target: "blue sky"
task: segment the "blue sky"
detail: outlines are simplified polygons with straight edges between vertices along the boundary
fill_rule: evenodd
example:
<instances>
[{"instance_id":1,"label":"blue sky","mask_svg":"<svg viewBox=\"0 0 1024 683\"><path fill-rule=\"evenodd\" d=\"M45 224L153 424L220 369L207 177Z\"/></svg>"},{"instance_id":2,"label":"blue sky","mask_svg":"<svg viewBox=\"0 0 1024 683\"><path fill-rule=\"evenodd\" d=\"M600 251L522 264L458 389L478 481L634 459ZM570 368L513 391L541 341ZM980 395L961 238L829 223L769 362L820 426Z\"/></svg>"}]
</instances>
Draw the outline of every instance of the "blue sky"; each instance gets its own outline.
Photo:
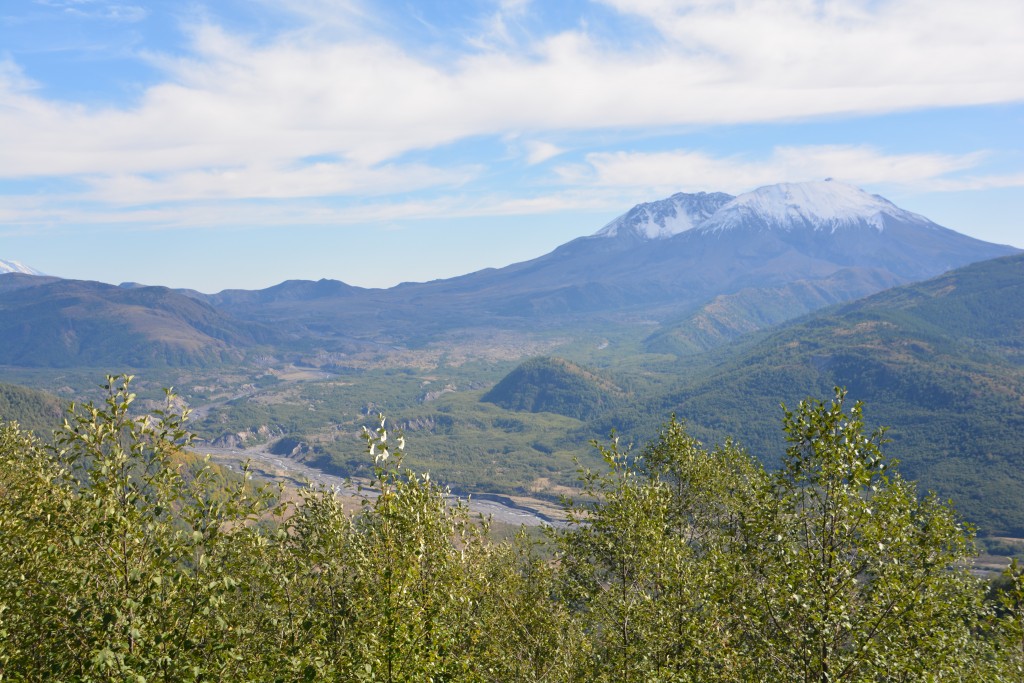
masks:
<instances>
[{"instance_id":1,"label":"blue sky","mask_svg":"<svg viewBox=\"0 0 1024 683\"><path fill-rule=\"evenodd\" d=\"M334 278L365 287L446 277L535 257L575 237L594 232L633 205L681 191L747 191L762 185L833 177L863 187L951 228L987 240L1024 247L1024 4L1018 0L750 0L453 0L430 2L338 0L150 0L7 0L0 4L0 256L63 277L187 287L212 292L227 288L262 288L287 279Z\"/></svg>"}]
</instances>

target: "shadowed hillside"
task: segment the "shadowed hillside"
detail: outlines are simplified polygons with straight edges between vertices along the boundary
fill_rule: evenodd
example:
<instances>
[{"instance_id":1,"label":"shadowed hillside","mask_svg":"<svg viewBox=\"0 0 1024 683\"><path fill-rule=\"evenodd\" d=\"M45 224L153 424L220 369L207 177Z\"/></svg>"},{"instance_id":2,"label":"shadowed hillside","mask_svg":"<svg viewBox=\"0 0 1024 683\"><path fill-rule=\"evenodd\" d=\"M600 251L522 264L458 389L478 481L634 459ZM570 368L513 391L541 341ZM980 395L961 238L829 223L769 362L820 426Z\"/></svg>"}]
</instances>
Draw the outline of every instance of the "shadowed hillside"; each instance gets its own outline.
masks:
<instances>
[{"instance_id":1,"label":"shadowed hillside","mask_svg":"<svg viewBox=\"0 0 1024 683\"><path fill-rule=\"evenodd\" d=\"M112 366L116 368L189 365L200 366L242 360L247 348L277 339L279 335L257 324L238 321L207 304L163 287L120 287L94 282L45 278L10 274L0 276L5 292L0 304L0 364L36 367Z\"/></svg>"}]
</instances>

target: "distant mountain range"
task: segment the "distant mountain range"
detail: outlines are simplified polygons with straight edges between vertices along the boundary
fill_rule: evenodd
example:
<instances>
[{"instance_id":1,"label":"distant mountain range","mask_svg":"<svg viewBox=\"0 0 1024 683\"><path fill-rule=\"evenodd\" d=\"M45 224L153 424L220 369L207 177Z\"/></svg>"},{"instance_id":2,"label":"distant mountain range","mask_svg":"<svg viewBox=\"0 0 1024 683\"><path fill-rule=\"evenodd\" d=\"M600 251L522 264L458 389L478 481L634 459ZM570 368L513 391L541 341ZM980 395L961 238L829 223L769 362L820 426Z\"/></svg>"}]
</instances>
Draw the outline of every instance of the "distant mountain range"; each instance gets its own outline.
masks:
<instances>
[{"instance_id":1,"label":"distant mountain range","mask_svg":"<svg viewBox=\"0 0 1024 683\"><path fill-rule=\"evenodd\" d=\"M135 366L230 362L259 347L336 351L376 344L420 345L460 329L499 329L538 332L570 331L580 325L633 325L642 320L659 326L647 342L649 350L683 354L702 350L831 304L851 300L900 284L921 280L969 263L1014 253L1015 248L987 243L949 230L880 198L836 181L773 185L735 197L722 193L677 194L664 200L638 205L589 237L578 238L537 259L444 280L399 285L389 289L364 289L336 281L289 281L260 291L228 290L212 295L133 285L119 287L45 278L45 285L28 287L24 275L0 275L4 299L0 306L0 363L23 365L70 365L100 361Z\"/></svg>"},{"instance_id":2,"label":"distant mountain range","mask_svg":"<svg viewBox=\"0 0 1024 683\"><path fill-rule=\"evenodd\" d=\"M646 319L675 328L675 335L700 348L800 315L825 305L864 296L898 284L919 280L971 262L1014 253L1015 248L982 242L947 229L850 186L832 182L770 186L735 198L722 193L679 194L662 201L639 205L589 237L578 238L539 258L497 269L489 269L446 280L403 284L387 290L365 290L334 282L290 282L259 292L223 292L206 300L232 315L290 329L311 337L384 338L399 343L420 343L452 329L495 327L536 330L564 327L600 318L614 324ZM688 324L695 316L709 318L717 325L713 335L694 335L700 321ZM735 316L738 307L759 314Z\"/></svg>"},{"instance_id":3,"label":"distant mountain range","mask_svg":"<svg viewBox=\"0 0 1024 683\"><path fill-rule=\"evenodd\" d=\"M0 275L0 364L19 366L71 367L80 366L104 366L122 369L174 365L200 366L242 361L246 349L274 342L279 338L276 333L256 323L240 321L224 314L209 305L163 287L120 287L99 283L19 274Z\"/></svg>"}]
</instances>

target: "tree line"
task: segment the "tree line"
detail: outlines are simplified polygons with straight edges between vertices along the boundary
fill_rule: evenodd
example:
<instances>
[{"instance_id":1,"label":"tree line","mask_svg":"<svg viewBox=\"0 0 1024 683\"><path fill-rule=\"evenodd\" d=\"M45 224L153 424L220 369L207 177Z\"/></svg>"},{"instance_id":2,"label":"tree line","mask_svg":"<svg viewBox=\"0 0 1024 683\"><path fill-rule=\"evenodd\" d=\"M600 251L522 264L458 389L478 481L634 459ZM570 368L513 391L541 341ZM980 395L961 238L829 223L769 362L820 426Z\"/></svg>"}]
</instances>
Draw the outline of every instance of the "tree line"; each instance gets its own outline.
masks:
<instances>
[{"instance_id":1,"label":"tree line","mask_svg":"<svg viewBox=\"0 0 1024 683\"><path fill-rule=\"evenodd\" d=\"M884 432L865 429L859 403L851 406L841 390L829 401L807 400L782 416L788 446L781 469L769 473L732 441L707 450L674 419L642 450L601 445L602 467L580 469L581 497L565 501L568 524L537 543L526 535L495 541L462 504L450 504L443 486L403 466L404 439L381 420L365 434L377 495L348 511L331 491L305 489L297 503L244 477L224 477L210 462L184 457L191 435L170 391L164 409L137 415L129 377L110 378L104 403L73 406L52 444L45 444L12 423L0 428L0 681L637 681L1020 681L1024 675L1024 576L1013 564L996 590L970 572L974 538L950 506L903 480L884 453Z\"/></svg>"}]
</instances>

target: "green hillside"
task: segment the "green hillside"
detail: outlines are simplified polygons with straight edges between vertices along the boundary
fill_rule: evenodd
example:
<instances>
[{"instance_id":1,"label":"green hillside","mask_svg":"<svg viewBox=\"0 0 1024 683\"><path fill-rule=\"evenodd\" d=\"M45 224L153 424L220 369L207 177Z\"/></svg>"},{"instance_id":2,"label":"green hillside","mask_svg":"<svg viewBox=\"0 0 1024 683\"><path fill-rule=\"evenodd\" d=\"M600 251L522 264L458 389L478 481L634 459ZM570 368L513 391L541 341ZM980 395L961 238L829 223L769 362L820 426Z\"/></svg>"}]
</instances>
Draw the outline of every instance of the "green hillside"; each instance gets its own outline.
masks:
<instances>
[{"instance_id":1,"label":"green hillside","mask_svg":"<svg viewBox=\"0 0 1024 683\"><path fill-rule=\"evenodd\" d=\"M972 266L924 283L895 289L810 316L713 352L678 358L639 352L640 339L610 336L553 348L559 357L541 356L511 367L510 361L466 361L446 345L446 356L428 348L408 352L401 362L388 355L303 357L302 379L283 365L272 370L282 379L246 389L244 372L232 381L173 379L177 387L218 386L219 402L197 416L196 429L208 440L231 439L243 448L289 438L310 445L308 457L354 475L365 474L358 434L371 416L383 410L410 437L409 463L459 490L556 495L573 480L573 458L594 458L588 442L617 430L625 442L642 443L673 411L686 420L693 434L710 445L734 436L769 467L776 467L786 446L779 432L780 402L792 406L804 398L830 396L835 385L847 387L853 400L864 400L869 423L891 426L889 452L904 462L903 470L955 504L988 535L1000 532L1024 535L1024 351L1024 257L1013 257Z\"/></svg>"},{"instance_id":2,"label":"green hillside","mask_svg":"<svg viewBox=\"0 0 1024 683\"><path fill-rule=\"evenodd\" d=\"M870 421L890 427L890 452L903 462L903 472L956 502L959 509L986 532L1024 535L1024 293L1024 256L1014 256L969 266L923 283L898 288L806 318L718 354L715 368L682 382L681 387L647 404L652 417L672 410L688 420L703 438L714 441L733 433L769 466L776 464L785 446L776 431L780 401L792 406L806 396L825 396L834 385L848 388L851 398L866 401Z\"/></svg>"},{"instance_id":3,"label":"green hillside","mask_svg":"<svg viewBox=\"0 0 1024 683\"><path fill-rule=\"evenodd\" d=\"M57 398L47 393L15 385L0 383L0 424L16 421L25 429L33 431L41 437L45 438L61 424L64 410L62 402Z\"/></svg>"},{"instance_id":4,"label":"green hillside","mask_svg":"<svg viewBox=\"0 0 1024 683\"><path fill-rule=\"evenodd\" d=\"M509 410L537 413L547 412L583 420L592 418L605 411L614 410L621 405L626 392L609 380L565 359L550 357L537 357L524 362L506 376L490 391L480 399Z\"/></svg>"}]
</instances>

